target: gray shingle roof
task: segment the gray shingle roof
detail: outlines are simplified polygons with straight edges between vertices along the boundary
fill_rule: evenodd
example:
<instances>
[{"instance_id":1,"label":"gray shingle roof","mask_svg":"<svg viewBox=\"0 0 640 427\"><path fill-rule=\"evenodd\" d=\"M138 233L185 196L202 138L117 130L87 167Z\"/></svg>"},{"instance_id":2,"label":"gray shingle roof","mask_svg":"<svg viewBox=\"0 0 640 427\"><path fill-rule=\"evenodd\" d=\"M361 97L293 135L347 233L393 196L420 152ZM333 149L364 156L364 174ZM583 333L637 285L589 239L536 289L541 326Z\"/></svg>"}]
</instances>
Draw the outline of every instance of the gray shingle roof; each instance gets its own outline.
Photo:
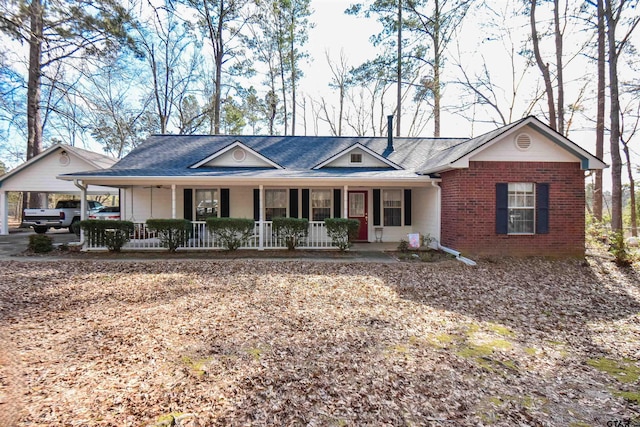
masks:
<instances>
[{"instance_id":1,"label":"gray shingle roof","mask_svg":"<svg viewBox=\"0 0 640 427\"><path fill-rule=\"evenodd\" d=\"M317 137L295 136L256 136L164 135L153 135L108 170L77 173L73 176L210 176L233 175L262 176L266 177L281 176L301 177L306 176L338 176L343 173L355 177L359 174L381 176L416 176L416 169L433 155L445 148L465 140L450 138L394 138L394 152L386 153L387 137ZM236 142L237 141L284 167L284 170L252 168L221 168L201 167L193 170L189 167ZM324 168L315 171L311 170L317 164L352 146L358 142L403 168L402 170L367 168Z\"/></svg>"},{"instance_id":2,"label":"gray shingle roof","mask_svg":"<svg viewBox=\"0 0 640 427\"><path fill-rule=\"evenodd\" d=\"M387 152L387 137L315 137L301 136L189 135L154 135L109 169L70 174L74 177L104 176L113 177L199 177L304 178L349 176L355 178L387 178L416 177L421 174L435 173L450 168L452 163L478 150L496 138L526 122L544 132L548 131L551 138L563 138L534 117L528 117L475 138L419 138L397 137L393 139L394 152ZM283 169L257 168L214 167L203 166L196 168L189 168L228 147L238 142L283 167ZM359 143L402 168L398 170L391 168L333 168L325 167L314 171L313 167L350 148ZM566 149L572 149L570 140L563 143Z\"/></svg>"}]
</instances>

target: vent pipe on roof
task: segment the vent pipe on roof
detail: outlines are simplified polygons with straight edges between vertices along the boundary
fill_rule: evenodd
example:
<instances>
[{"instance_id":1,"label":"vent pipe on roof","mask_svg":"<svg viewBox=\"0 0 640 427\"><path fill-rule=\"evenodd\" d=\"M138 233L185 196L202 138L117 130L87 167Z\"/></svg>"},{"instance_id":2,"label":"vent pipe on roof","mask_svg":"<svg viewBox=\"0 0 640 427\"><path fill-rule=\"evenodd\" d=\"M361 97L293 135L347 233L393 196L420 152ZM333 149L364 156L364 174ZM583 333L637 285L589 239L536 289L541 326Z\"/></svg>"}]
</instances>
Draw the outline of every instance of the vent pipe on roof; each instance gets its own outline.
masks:
<instances>
[{"instance_id":1,"label":"vent pipe on roof","mask_svg":"<svg viewBox=\"0 0 640 427\"><path fill-rule=\"evenodd\" d=\"M387 132L387 147L386 151L390 153L394 151L393 140L393 122L394 116L392 115L388 115L387 117L388 121Z\"/></svg>"}]
</instances>

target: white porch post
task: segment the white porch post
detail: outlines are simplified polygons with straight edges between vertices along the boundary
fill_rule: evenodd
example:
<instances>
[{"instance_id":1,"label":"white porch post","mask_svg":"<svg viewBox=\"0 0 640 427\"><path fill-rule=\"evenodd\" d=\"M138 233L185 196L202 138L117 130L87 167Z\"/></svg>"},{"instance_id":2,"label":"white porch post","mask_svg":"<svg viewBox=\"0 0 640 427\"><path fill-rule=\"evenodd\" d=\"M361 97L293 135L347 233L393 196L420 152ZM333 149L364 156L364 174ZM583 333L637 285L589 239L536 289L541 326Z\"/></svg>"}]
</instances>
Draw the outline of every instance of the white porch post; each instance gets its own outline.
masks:
<instances>
[{"instance_id":1,"label":"white porch post","mask_svg":"<svg viewBox=\"0 0 640 427\"><path fill-rule=\"evenodd\" d=\"M121 220L125 220L127 219L126 212L126 189L124 188L119 188L118 193L118 201L120 209Z\"/></svg>"},{"instance_id":2,"label":"white porch post","mask_svg":"<svg viewBox=\"0 0 640 427\"><path fill-rule=\"evenodd\" d=\"M259 245L258 250L264 250L264 223L263 225L264 217L264 186L259 184Z\"/></svg>"},{"instance_id":3,"label":"white porch post","mask_svg":"<svg viewBox=\"0 0 640 427\"><path fill-rule=\"evenodd\" d=\"M172 219L176 219L176 185L172 183L171 187L172 207Z\"/></svg>"},{"instance_id":4,"label":"white porch post","mask_svg":"<svg viewBox=\"0 0 640 427\"><path fill-rule=\"evenodd\" d=\"M348 218L348 185L344 185L343 196L343 218Z\"/></svg>"},{"instance_id":5,"label":"white porch post","mask_svg":"<svg viewBox=\"0 0 640 427\"><path fill-rule=\"evenodd\" d=\"M84 185L83 181L74 180L74 185L81 190L81 196L80 217L81 221L87 220L87 201L86 201L88 185ZM80 242L84 242L85 233L82 227L80 229Z\"/></svg>"},{"instance_id":6,"label":"white porch post","mask_svg":"<svg viewBox=\"0 0 640 427\"><path fill-rule=\"evenodd\" d=\"M0 191L0 222L2 226L0 230L0 235L9 235L8 216L8 195L6 191Z\"/></svg>"}]
</instances>

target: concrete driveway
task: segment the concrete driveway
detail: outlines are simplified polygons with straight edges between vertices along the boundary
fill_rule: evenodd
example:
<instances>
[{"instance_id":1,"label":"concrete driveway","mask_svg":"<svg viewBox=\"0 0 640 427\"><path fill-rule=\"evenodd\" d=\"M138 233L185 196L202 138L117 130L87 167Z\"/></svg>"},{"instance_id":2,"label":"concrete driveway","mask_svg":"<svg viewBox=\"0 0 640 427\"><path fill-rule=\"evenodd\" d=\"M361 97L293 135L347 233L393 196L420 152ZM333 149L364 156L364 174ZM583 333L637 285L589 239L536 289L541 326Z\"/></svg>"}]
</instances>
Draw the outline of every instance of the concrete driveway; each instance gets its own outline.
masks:
<instances>
[{"instance_id":1,"label":"concrete driveway","mask_svg":"<svg viewBox=\"0 0 640 427\"><path fill-rule=\"evenodd\" d=\"M0 235L0 258L4 258L19 255L27 249L28 247L29 236L36 233L31 229L10 228L9 235ZM54 245L79 241L79 237L72 233L69 233L68 229L51 229L45 234L52 237Z\"/></svg>"}]
</instances>

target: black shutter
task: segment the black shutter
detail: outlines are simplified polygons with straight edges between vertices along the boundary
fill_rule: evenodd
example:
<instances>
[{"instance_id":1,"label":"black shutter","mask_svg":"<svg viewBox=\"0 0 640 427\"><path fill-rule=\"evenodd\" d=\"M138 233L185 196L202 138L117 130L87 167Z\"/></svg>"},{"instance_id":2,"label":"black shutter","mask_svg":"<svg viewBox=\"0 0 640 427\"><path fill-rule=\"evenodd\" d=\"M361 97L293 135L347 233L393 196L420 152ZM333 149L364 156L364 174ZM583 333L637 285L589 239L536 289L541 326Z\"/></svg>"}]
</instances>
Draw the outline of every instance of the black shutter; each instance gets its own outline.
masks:
<instances>
[{"instance_id":1,"label":"black shutter","mask_svg":"<svg viewBox=\"0 0 640 427\"><path fill-rule=\"evenodd\" d=\"M405 226L410 225L412 220L411 216L412 208L411 190L409 189L405 189L404 192L404 224Z\"/></svg>"},{"instance_id":2,"label":"black shutter","mask_svg":"<svg viewBox=\"0 0 640 427\"><path fill-rule=\"evenodd\" d=\"M302 189L302 218L304 218L309 219L310 199L310 190L308 189Z\"/></svg>"},{"instance_id":3,"label":"black shutter","mask_svg":"<svg viewBox=\"0 0 640 427\"><path fill-rule=\"evenodd\" d=\"M541 183L536 185L536 234L549 234L549 183Z\"/></svg>"},{"instance_id":4,"label":"black shutter","mask_svg":"<svg viewBox=\"0 0 640 427\"><path fill-rule=\"evenodd\" d=\"M183 213L184 218L190 221L194 220L193 215L193 189L183 189Z\"/></svg>"},{"instance_id":5,"label":"black shutter","mask_svg":"<svg viewBox=\"0 0 640 427\"><path fill-rule=\"evenodd\" d=\"M289 192L289 217L294 218L298 218L298 189L290 189Z\"/></svg>"},{"instance_id":6,"label":"black shutter","mask_svg":"<svg viewBox=\"0 0 640 427\"><path fill-rule=\"evenodd\" d=\"M508 234L508 183L496 183L496 234Z\"/></svg>"},{"instance_id":7,"label":"black shutter","mask_svg":"<svg viewBox=\"0 0 640 427\"><path fill-rule=\"evenodd\" d=\"M230 215L230 190L228 189L223 188L221 189L220 212L220 216L223 217L229 217Z\"/></svg>"},{"instance_id":8,"label":"black shutter","mask_svg":"<svg viewBox=\"0 0 640 427\"><path fill-rule=\"evenodd\" d=\"M253 192L253 205L254 219L255 221L259 221L260 217L260 190L258 189L254 189Z\"/></svg>"},{"instance_id":9,"label":"black shutter","mask_svg":"<svg viewBox=\"0 0 640 427\"><path fill-rule=\"evenodd\" d=\"M333 192L333 217L336 218L341 218L341 202L342 200L341 189L334 189Z\"/></svg>"},{"instance_id":10,"label":"black shutter","mask_svg":"<svg viewBox=\"0 0 640 427\"><path fill-rule=\"evenodd\" d=\"M381 189L373 189L373 226L381 226Z\"/></svg>"}]
</instances>

